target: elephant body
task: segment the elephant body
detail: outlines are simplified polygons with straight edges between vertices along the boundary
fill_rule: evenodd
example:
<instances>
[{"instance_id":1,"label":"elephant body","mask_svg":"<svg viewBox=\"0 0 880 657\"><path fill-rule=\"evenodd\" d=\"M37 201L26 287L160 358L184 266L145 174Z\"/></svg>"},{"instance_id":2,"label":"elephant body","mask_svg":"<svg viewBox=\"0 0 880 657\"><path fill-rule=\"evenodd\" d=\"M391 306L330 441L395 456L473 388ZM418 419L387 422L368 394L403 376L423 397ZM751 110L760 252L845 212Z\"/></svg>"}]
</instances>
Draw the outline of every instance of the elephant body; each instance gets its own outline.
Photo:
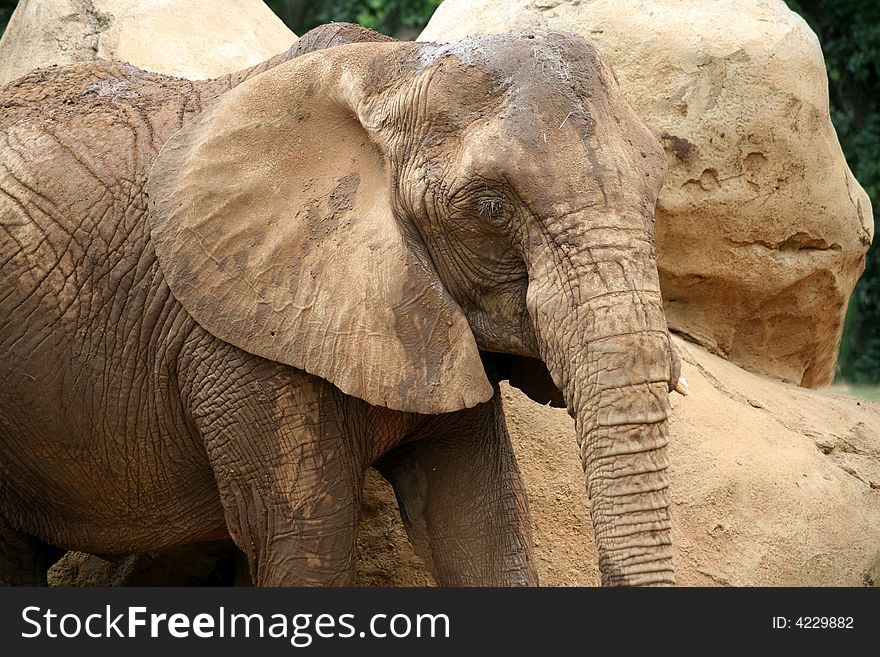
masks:
<instances>
[{"instance_id":1,"label":"elephant body","mask_svg":"<svg viewBox=\"0 0 880 657\"><path fill-rule=\"evenodd\" d=\"M38 94L20 107L5 108L8 148L4 150L3 275L2 373L3 493L4 507L27 510L14 520L20 529L60 545L101 553L135 550L146 542L152 550L212 531L223 525L214 481L201 439L186 418L182 382L181 358L194 358L193 348L203 337L162 281L145 218L143 182L161 144L197 106L200 91L191 83L164 84L162 78L124 65L101 62L36 73L16 83L23 94ZM100 138L85 144L69 144L63 135L100 131ZM16 155L15 143L29 143L38 157L28 161ZM28 197L30 188L43 190L36 202ZM94 213L76 212L77 207L101 209ZM148 100L133 108L131 98Z\"/></svg>"},{"instance_id":2,"label":"elephant body","mask_svg":"<svg viewBox=\"0 0 880 657\"><path fill-rule=\"evenodd\" d=\"M366 149L334 160L334 144L309 143L310 93L318 83L294 77L308 66L323 66L322 53L310 53L300 68L290 67L294 57L340 43L379 41L402 67L419 56L355 27L333 26L310 32L292 50L247 71L212 81L194 82L152 74L121 63L97 62L32 72L0 91L0 261L0 582L40 584L57 548L111 555L166 549L230 535L247 557L256 584L343 584L351 581L360 489L366 467L376 466L394 487L411 540L443 584L535 584L527 503L504 423L497 385L517 363L547 361L541 375L519 374L540 400L563 395L577 418L581 401L549 352L542 353L541 326L526 309L524 269L466 299L486 273L458 274L439 254L454 250L426 229L369 226L356 244L344 242L365 197L387 201L381 184L400 179L405 168L382 148L392 165L385 176L365 167L380 155L341 118L334 125L337 139ZM349 264L376 251L397 269L380 270L375 279L394 314L358 319L373 290L354 291L337 328L334 308L320 318L323 284L353 287L372 273L345 279ZM288 147L250 169L236 148L247 148L252 130L272 129L276 69L287 86L304 86L301 104L278 104L294 123ZM334 171L309 207L248 217L269 197L295 201L324 183L319 170L279 187L271 168L289 167L314 153ZM328 50L346 75L357 76L370 52L356 45ZM308 233L294 249L278 241L274 226L295 216ZM252 115L236 105L238 87L265 99L266 115ZM663 346L648 387L676 378ZM276 269L268 281L250 274L267 243L275 249L262 259ZM340 343L363 324L371 337L349 352ZM483 262L506 262L503 249L481 251ZM203 170L224 183L205 191L199 177ZM226 111L238 117L232 131L213 118ZM480 203L478 214L496 215L495 199ZM271 187L237 192L255 180ZM405 198L392 196L393 210L409 205ZM388 128L377 118L370 139ZM417 361L412 374L399 375L410 359ZM224 224L230 207L245 213ZM231 244L220 258L211 244ZM443 281L421 283L426 271ZM317 241L322 256L304 249Z\"/></svg>"},{"instance_id":3,"label":"elephant body","mask_svg":"<svg viewBox=\"0 0 880 657\"><path fill-rule=\"evenodd\" d=\"M261 449L290 463L266 463L263 475L291 488L278 494L290 502L294 517L278 521L304 527L289 547L296 559L309 552L324 564L286 568L273 579L253 573L257 582L344 583L353 574L351 516L355 515L364 468L425 426L423 416L370 405L299 369L246 353L202 330L170 292L151 243L144 183L162 145L177 129L234 84L267 68L264 64L238 77L206 82L191 82L154 74L120 63L97 62L37 72L15 83L21 105L4 107L9 148L4 151L2 309L0 379L6 382L0 395L3 476L0 480L1 522L19 559L31 551L35 562L21 574L0 572L12 582L39 583L45 581L46 545L109 555L161 550L229 535L220 494L236 497L229 506L240 504L248 489L218 490L217 478L234 482L236 467L248 468L247 460L218 462L210 457L211 441L226 441L235 432L256 449L268 425L287 423L285 450L266 444ZM520 521L526 504L513 457L502 440L495 451L502 472L516 475L508 520ZM517 551L520 563L507 573L491 572L498 582L527 583L535 579L525 544ZM275 510L252 502L236 520L236 525L261 522ZM468 415L495 423L501 405L492 403ZM26 161L14 145L27 142L39 156ZM248 405L238 418L223 417L224 406ZM88 143L68 143L64 134L95 135ZM479 573L465 580L450 566L449 581L480 581ZM252 536L235 539L258 541L265 529L251 528ZM293 471L279 478L272 469L286 467ZM297 56L305 44L278 61ZM313 422L321 431L305 430Z\"/></svg>"}]
</instances>

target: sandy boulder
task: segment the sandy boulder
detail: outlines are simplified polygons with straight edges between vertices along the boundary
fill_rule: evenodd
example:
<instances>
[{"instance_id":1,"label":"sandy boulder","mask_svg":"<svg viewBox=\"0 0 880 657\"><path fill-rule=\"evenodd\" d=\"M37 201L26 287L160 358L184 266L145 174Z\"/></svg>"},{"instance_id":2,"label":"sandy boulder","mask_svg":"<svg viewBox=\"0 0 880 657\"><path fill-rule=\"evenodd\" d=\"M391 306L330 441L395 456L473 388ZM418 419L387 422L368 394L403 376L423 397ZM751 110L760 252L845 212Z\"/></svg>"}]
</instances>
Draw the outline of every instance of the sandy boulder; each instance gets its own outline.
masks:
<instances>
[{"instance_id":1,"label":"sandy boulder","mask_svg":"<svg viewBox=\"0 0 880 657\"><path fill-rule=\"evenodd\" d=\"M578 32L597 44L610 58L628 101L666 148L670 170L658 203L656 233L661 281L670 326L713 351L749 369L809 387L827 384L832 379L847 300L864 266L864 256L873 235L872 206L846 164L829 117L827 79L819 42L805 22L778 0L514 0L444 0L419 39L445 42L472 35L529 29L552 29Z\"/></svg>"},{"instance_id":2,"label":"sandy boulder","mask_svg":"<svg viewBox=\"0 0 880 657\"><path fill-rule=\"evenodd\" d=\"M148 2L130 2L119 0L20 0L0 43L0 84L10 81L33 69L58 64L67 64L99 58L125 61L144 69L191 79L211 78L258 63L290 47L297 38L261 0L152 0Z\"/></svg>"}]
</instances>

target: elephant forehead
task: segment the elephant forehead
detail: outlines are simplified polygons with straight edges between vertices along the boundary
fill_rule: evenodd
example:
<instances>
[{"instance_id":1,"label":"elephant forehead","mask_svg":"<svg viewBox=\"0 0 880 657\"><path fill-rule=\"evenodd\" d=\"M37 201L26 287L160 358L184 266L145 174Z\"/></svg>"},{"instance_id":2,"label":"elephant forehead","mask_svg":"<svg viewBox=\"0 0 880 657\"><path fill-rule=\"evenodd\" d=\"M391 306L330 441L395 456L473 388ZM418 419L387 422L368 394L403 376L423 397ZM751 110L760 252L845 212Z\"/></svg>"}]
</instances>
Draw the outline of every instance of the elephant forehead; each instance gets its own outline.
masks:
<instances>
[{"instance_id":1,"label":"elephant forehead","mask_svg":"<svg viewBox=\"0 0 880 657\"><path fill-rule=\"evenodd\" d=\"M497 122L505 141L519 143L539 152L552 151L563 157L579 156L589 147L606 156L590 162L591 175L598 173L595 169L614 161L613 172L624 158L629 169L661 169L664 157L655 139L631 110L619 90L613 71L600 53L579 35L556 32L527 32L473 37L450 44L424 44L416 59L425 67L417 79L427 88L425 107L433 125L448 130L467 130ZM488 130L478 129L481 136L494 130L491 125ZM595 141L603 145L598 149L589 144ZM626 140L627 148L615 143Z\"/></svg>"},{"instance_id":2,"label":"elephant forehead","mask_svg":"<svg viewBox=\"0 0 880 657\"><path fill-rule=\"evenodd\" d=\"M448 44L424 43L418 54L418 63L423 68L428 68L445 57L454 56L465 66L475 66L499 76L508 76L520 70L533 71L537 69L561 79L575 72L596 72L609 73L610 69L597 49L581 36L573 33L546 31L528 31L468 37Z\"/></svg>"}]
</instances>

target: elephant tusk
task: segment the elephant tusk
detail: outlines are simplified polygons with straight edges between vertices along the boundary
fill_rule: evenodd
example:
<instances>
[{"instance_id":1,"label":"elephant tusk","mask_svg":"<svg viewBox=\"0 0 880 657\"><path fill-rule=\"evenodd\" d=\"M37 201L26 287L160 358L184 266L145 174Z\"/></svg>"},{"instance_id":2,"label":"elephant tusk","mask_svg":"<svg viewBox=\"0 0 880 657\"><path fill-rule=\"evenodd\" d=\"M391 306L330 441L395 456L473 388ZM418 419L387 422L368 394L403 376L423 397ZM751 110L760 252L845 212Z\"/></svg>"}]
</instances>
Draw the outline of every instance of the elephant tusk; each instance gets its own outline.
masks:
<instances>
[{"instance_id":1,"label":"elephant tusk","mask_svg":"<svg viewBox=\"0 0 880 657\"><path fill-rule=\"evenodd\" d=\"M689 391L689 388L686 380L683 374L680 374L679 378L675 386L674 390L683 396L687 395Z\"/></svg>"}]
</instances>

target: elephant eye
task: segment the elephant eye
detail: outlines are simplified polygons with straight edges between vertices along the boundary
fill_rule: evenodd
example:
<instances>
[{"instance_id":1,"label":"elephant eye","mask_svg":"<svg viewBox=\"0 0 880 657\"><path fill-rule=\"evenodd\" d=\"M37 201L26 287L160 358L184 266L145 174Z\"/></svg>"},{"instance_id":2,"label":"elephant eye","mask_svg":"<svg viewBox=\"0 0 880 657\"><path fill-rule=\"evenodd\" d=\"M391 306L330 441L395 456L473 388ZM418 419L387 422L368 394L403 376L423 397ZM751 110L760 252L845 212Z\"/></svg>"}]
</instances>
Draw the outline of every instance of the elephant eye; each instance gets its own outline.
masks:
<instances>
[{"instance_id":1,"label":"elephant eye","mask_svg":"<svg viewBox=\"0 0 880 657\"><path fill-rule=\"evenodd\" d=\"M494 218L500 215L502 211L502 203L500 199L494 198L481 198L478 203L480 216L485 216L490 218Z\"/></svg>"}]
</instances>

